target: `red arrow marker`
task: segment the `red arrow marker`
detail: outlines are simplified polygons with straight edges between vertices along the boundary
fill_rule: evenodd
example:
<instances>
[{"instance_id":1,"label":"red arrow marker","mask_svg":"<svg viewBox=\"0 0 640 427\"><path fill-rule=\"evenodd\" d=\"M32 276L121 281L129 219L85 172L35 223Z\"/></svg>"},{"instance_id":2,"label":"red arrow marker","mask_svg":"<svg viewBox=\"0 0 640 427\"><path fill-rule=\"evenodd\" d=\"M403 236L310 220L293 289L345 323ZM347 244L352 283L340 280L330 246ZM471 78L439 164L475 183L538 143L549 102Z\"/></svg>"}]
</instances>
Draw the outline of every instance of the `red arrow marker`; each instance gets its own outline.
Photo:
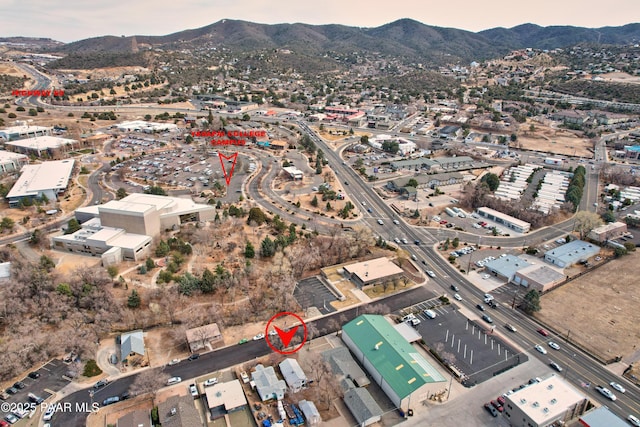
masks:
<instances>
[{"instance_id":1,"label":"red arrow marker","mask_svg":"<svg viewBox=\"0 0 640 427\"><path fill-rule=\"evenodd\" d=\"M222 169L225 179L227 186L229 186L231 178L233 174L237 159L238 153L234 153L233 155L229 156L228 157L223 154L219 152L220 153L218 153ZM224 162L223 163L223 158L226 160L233 160L233 161L229 174L227 174Z\"/></svg>"},{"instance_id":2,"label":"red arrow marker","mask_svg":"<svg viewBox=\"0 0 640 427\"><path fill-rule=\"evenodd\" d=\"M288 347L288 346L296 332L298 328L298 326L296 326L291 329L287 331L282 330L276 326L273 327L280 338L285 348Z\"/></svg>"}]
</instances>

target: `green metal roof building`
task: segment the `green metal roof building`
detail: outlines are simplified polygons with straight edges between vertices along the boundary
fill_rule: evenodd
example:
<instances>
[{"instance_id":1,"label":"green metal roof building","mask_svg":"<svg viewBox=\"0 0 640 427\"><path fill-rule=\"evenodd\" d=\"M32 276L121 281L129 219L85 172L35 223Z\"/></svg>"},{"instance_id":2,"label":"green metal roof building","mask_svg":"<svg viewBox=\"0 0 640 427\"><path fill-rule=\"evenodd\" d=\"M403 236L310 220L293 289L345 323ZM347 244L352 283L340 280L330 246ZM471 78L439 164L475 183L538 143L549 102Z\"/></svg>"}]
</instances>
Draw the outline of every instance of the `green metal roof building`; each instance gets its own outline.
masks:
<instances>
[{"instance_id":1,"label":"green metal roof building","mask_svg":"<svg viewBox=\"0 0 640 427\"><path fill-rule=\"evenodd\" d=\"M447 387L446 380L441 373L425 359L394 327L385 317L378 315L362 315L343 326L342 339L377 384L381 387L396 406L405 410L423 400L427 398L429 394L441 391Z\"/></svg>"}]
</instances>

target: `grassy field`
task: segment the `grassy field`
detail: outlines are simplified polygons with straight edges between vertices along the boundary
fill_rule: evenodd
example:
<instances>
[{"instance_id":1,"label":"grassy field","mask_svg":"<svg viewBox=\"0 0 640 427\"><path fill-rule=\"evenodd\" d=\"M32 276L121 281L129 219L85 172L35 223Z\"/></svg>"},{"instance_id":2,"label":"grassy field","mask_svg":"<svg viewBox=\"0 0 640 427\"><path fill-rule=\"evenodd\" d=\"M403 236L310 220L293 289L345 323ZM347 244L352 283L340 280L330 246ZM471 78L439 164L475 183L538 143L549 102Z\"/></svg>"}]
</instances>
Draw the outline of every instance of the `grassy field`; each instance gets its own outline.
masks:
<instances>
[{"instance_id":1,"label":"grassy field","mask_svg":"<svg viewBox=\"0 0 640 427\"><path fill-rule=\"evenodd\" d=\"M637 264L640 260L640 252L635 252L627 256L614 260L542 297L541 302L542 310L535 315L565 337L568 333L570 338L604 359L610 359L618 355L624 357L634 353L635 348L640 341L640 312L637 308L640 303L640 289L637 285Z\"/></svg>"}]
</instances>

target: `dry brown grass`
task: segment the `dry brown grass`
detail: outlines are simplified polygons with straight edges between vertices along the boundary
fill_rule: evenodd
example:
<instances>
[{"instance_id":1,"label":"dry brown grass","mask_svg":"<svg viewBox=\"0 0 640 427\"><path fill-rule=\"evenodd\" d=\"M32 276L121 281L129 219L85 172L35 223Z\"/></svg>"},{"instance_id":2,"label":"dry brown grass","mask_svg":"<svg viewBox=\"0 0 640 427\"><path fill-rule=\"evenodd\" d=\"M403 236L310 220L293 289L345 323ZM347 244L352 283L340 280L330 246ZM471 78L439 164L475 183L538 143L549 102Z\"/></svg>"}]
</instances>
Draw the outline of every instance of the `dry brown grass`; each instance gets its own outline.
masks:
<instances>
[{"instance_id":1,"label":"dry brown grass","mask_svg":"<svg viewBox=\"0 0 640 427\"><path fill-rule=\"evenodd\" d=\"M545 127L538 123L534 123L536 130L533 132L528 131L528 123L521 128L527 131L518 135L518 146L524 149L542 152L547 152L551 154L591 157L593 153L589 150L593 145L588 138L578 137L572 133L564 130L558 130Z\"/></svg>"},{"instance_id":2,"label":"dry brown grass","mask_svg":"<svg viewBox=\"0 0 640 427\"><path fill-rule=\"evenodd\" d=\"M619 355L624 357L632 353L640 339L640 330L637 326L640 322L640 312L637 308L640 303L640 290L637 285L637 264L640 260L640 251L627 256L614 260L542 297L541 304L542 310L535 315L565 337L569 330L570 338L602 358L609 359Z\"/></svg>"}]
</instances>

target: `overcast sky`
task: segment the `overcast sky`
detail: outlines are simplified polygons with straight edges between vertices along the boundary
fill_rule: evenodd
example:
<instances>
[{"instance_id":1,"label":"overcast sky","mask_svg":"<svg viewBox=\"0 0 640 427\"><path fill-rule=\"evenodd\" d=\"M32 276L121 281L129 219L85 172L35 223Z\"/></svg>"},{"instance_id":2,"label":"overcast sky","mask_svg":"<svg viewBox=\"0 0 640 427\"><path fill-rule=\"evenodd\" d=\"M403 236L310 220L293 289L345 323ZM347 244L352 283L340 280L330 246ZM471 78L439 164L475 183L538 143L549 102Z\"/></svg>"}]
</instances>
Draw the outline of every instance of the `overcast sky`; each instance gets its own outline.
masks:
<instances>
[{"instance_id":1,"label":"overcast sky","mask_svg":"<svg viewBox=\"0 0 640 427\"><path fill-rule=\"evenodd\" d=\"M330 0L315 1L295 0L62 0L0 0L0 36L19 36L48 37L65 42L105 35L163 35L191 28L199 28L226 18L271 24L279 23L340 24L365 27L375 27L402 18L411 18L426 24L475 31L496 27L510 27L529 22L544 26L553 25L569 25L590 27L617 26L640 21L640 0L532 0L527 2L520 0Z\"/></svg>"}]
</instances>

